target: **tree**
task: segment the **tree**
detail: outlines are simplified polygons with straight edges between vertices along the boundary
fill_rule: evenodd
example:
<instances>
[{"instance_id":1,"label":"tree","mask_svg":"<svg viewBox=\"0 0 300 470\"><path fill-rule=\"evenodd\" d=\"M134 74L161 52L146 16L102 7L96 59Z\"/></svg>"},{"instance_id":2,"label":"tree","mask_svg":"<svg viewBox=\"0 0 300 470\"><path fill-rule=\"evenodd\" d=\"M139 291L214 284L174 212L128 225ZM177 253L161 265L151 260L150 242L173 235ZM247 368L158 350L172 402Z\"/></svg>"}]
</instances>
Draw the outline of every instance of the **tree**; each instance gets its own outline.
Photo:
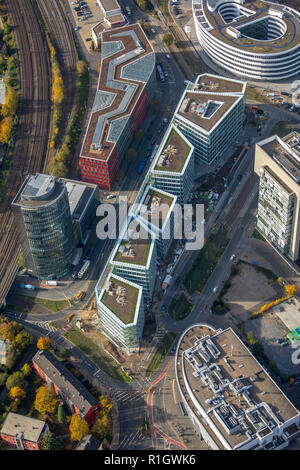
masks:
<instances>
[{"instance_id":1,"label":"tree","mask_svg":"<svg viewBox=\"0 0 300 470\"><path fill-rule=\"evenodd\" d=\"M5 385L6 382L8 377L8 373L6 372L0 372L0 388Z\"/></svg>"},{"instance_id":2,"label":"tree","mask_svg":"<svg viewBox=\"0 0 300 470\"><path fill-rule=\"evenodd\" d=\"M21 369L25 377L30 375L31 371L31 368L29 364L27 363L25 363Z\"/></svg>"},{"instance_id":3,"label":"tree","mask_svg":"<svg viewBox=\"0 0 300 470\"><path fill-rule=\"evenodd\" d=\"M27 348L29 345L33 344L34 340L33 336L28 332L28 331L24 330L19 333L16 336L14 340L15 343L23 349Z\"/></svg>"},{"instance_id":4,"label":"tree","mask_svg":"<svg viewBox=\"0 0 300 470\"><path fill-rule=\"evenodd\" d=\"M18 386L19 387L23 390L26 390L28 385L26 379L25 381L24 375L22 372L18 371L12 374L7 378L6 385L7 389L10 390L14 387Z\"/></svg>"},{"instance_id":5,"label":"tree","mask_svg":"<svg viewBox=\"0 0 300 470\"><path fill-rule=\"evenodd\" d=\"M21 250L18 256L18 266L20 269L24 269L26 266L25 259L24 255L22 251Z\"/></svg>"},{"instance_id":6,"label":"tree","mask_svg":"<svg viewBox=\"0 0 300 470\"><path fill-rule=\"evenodd\" d=\"M57 418L59 423L61 424L65 423L66 415L64 409L62 405L59 405L58 407L57 414Z\"/></svg>"},{"instance_id":7,"label":"tree","mask_svg":"<svg viewBox=\"0 0 300 470\"><path fill-rule=\"evenodd\" d=\"M170 33L165 33L163 36L163 41L167 46L171 46L172 45L174 40L172 34Z\"/></svg>"},{"instance_id":8,"label":"tree","mask_svg":"<svg viewBox=\"0 0 300 470\"><path fill-rule=\"evenodd\" d=\"M284 281L283 277L278 277L277 282L280 283L278 284L282 286Z\"/></svg>"},{"instance_id":9,"label":"tree","mask_svg":"<svg viewBox=\"0 0 300 470\"><path fill-rule=\"evenodd\" d=\"M112 407L112 401L109 397L108 395L101 395L99 398L100 405L101 409L101 415L108 414L110 414Z\"/></svg>"},{"instance_id":10,"label":"tree","mask_svg":"<svg viewBox=\"0 0 300 470\"><path fill-rule=\"evenodd\" d=\"M107 414L104 414L102 417L97 419L97 420L92 427L92 432L96 434L100 439L106 438L111 439L112 435L112 421L111 417Z\"/></svg>"},{"instance_id":11,"label":"tree","mask_svg":"<svg viewBox=\"0 0 300 470\"><path fill-rule=\"evenodd\" d=\"M127 153L127 158L129 162L131 162L135 161L135 160L137 156L137 152L134 150L136 149L130 148Z\"/></svg>"},{"instance_id":12,"label":"tree","mask_svg":"<svg viewBox=\"0 0 300 470\"><path fill-rule=\"evenodd\" d=\"M38 341L37 342L37 348L41 350L48 349L51 347L51 339L48 337L40 337Z\"/></svg>"},{"instance_id":13,"label":"tree","mask_svg":"<svg viewBox=\"0 0 300 470\"><path fill-rule=\"evenodd\" d=\"M71 440L76 441L80 441L85 435L89 434L89 426L87 422L77 414L73 414L71 420L70 424L69 429L71 433Z\"/></svg>"},{"instance_id":14,"label":"tree","mask_svg":"<svg viewBox=\"0 0 300 470\"><path fill-rule=\"evenodd\" d=\"M82 61L77 61L77 71L79 75L84 75L82 74L86 73L87 69L87 63L85 61L81 60Z\"/></svg>"},{"instance_id":15,"label":"tree","mask_svg":"<svg viewBox=\"0 0 300 470\"><path fill-rule=\"evenodd\" d=\"M13 118L11 117L6 117L1 121L0 128L0 142L8 144L10 139L13 126Z\"/></svg>"},{"instance_id":16,"label":"tree","mask_svg":"<svg viewBox=\"0 0 300 470\"><path fill-rule=\"evenodd\" d=\"M16 113L18 107L18 103L19 97L18 93L14 88L10 87L8 87L6 93L5 103L2 106L2 115L5 117L13 117Z\"/></svg>"},{"instance_id":17,"label":"tree","mask_svg":"<svg viewBox=\"0 0 300 470\"><path fill-rule=\"evenodd\" d=\"M53 433L49 432L46 432L42 441L41 449L44 450L62 450L63 446L63 443L61 438Z\"/></svg>"},{"instance_id":18,"label":"tree","mask_svg":"<svg viewBox=\"0 0 300 470\"><path fill-rule=\"evenodd\" d=\"M295 294L297 290L296 285L294 284L290 284L285 287L287 295L291 296Z\"/></svg>"},{"instance_id":19,"label":"tree","mask_svg":"<svg viewBox=\"0 0 300 470\"><path fill-rule=\"evenodd\" d=\"M15 329L12 323L10 322L2 322L0 325L0 336L6 341L11 342L15 339L16 333Z\"/></svg>"},{"instance_id":20,"label":"tree","mask_svg":"<svg viewBox=\"0 0 300 470\"><path fill-rule=\"evenodd\" d=\"M34 405L35 409L41 413L41 414L45 415L48 413L52 414L56 413L59 403L58 397L57 397L55 393L50 387L46 386L41 386L37 391Z\"/></svg>"},{"instance_id":21,"label":"tree","mask_svg":"<svg viewBox=\"0 0 300 470\"><path fill-rule=\"evenodd\" d=\"M9 394L10 398L15 399L21 399L26 397L26 393L22 388L18 386L15 386L10 389Z\"/></svg>"}]
</instances>

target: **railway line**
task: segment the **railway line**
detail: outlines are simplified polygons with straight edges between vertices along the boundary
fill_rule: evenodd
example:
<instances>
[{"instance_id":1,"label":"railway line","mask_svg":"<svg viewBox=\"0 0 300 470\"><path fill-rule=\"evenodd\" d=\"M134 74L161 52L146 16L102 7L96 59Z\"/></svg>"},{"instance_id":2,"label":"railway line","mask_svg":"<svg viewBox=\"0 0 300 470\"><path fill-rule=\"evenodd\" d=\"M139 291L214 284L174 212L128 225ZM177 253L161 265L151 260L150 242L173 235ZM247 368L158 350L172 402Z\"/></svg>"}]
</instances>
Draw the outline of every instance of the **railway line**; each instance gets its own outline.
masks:
<instances>
[{"instance_id":1,"label":"railway line","mask_svg":"<svg viewBox=\"0 0 300 470\"><path fill-rule=\"evenodd\" d=\"M60 130L57 139L57 148L59 148L65 135L72 111L76 94L76 87L77 73L76 69L77 59L77 52L73 36L72 27L69 21L63 4L63 0L34 0L39 10L46 28L50 34L51 40L56 51L62 74L64 85L64 96L62 122ZM56 152L54 149L49 151L47 158L52 157Z\"/></svg>"},{"instance_id":2,"label":"railway line","mask_svg":"<svg viewBox=\"0 0 300 470\"><path fill-rule=\"evenodd\" d=\"M50 103L50 74L48 54L37 17L32 4L30 0L7 0L7 9L15 34L19 52L21 83L21 90L19 110L20 117L17 138L11 165L4 198L0 205L0 224L1 228L0 239L0 306L4 303L5 297L13 280L17 267L19 248L14 220L11 208L11 203L22 182L28 173L42 171L43 169L48 142L49 128L51 110Z\"/></svg>"}]
</instances>

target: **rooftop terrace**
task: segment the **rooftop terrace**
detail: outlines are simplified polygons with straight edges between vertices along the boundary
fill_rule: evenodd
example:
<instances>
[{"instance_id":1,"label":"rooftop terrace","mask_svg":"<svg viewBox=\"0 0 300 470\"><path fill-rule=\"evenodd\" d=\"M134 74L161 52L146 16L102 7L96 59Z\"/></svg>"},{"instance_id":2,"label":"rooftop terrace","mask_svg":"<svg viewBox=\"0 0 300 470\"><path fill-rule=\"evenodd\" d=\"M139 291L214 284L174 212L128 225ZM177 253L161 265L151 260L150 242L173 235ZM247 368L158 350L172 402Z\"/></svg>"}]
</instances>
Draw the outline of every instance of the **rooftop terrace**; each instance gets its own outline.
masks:
<instances>
[{"instance_id":1,"label":"rooftop terrace","mask_svg":"<svg viewBox=\"0 0 300 470\"><path fill-rule=\"evenodd\" d=\"M142 205L138 215L142 218L151 222L152 225L158 228L162 228L164 223L168 218L170 214L170 209L173 203L177 198L163 191L157 190L149 186L147 190L146 190Z\"/></svg>"},{"instance_id":2,"label":"rooftop terrace","mask_svg":"<svg viewBox=\"0 0 300 470\"><path fill-rule=\"evenodd\" d=\"M119 245L115 256L113 260L114 261L128 264L132 264L146 266L151 246L152 239L149 234L148 239L136 239L122 240Z\"/></svg>"},{"instance_id":3,"label":"rooftop terrace","mask_svg":"<svg viewBox=\"0 0 300 470\"><path fill-rule=\"evenodd\" d=\"M102 160L107 160L115 146L128 119L140 97L142 92L154 69L155 63L155 55L151 46L138 23L120 28L115 28L101 33L101 58L102 58L97 91L82 149L81 156Z\"/></svg>"},{"instance_id":4,"label":"rooftop terrace","mask_svg":"<svg viewBox=\"0 0 300 470\"><path fill-rule=\"evenodd\" d=\"M136 311L137 303L139 292L139 288L135 287L125 280L125 279L121 281L120 279L110 275L104 285L104 293L100 301L107 307L125 324L129 324L133 323Z\"/></svg>"},{"instance_id":5,"label":"rooftop terrace","mask_svg":"<svg viewBox=\"0 0 300 470\"><path fill-rule=\"evenodd\" d=\"M290 135L281 140L278 136L273 136L272 140L263 141L261 145L259 144L264 151L288 174L293 180L300 184L300 155L298 152L298 145L300 145L300 140L296 142L292 138L290 133Z\"/></svg>"},{"instance_id":6,"label":"rooftop terrace","mask_svg":"<svg viewBox=\"0 0 300 470\"><path fill-rule=\"evenodd\" d=\"M179 107L178 114L208 132L210 132L214 127L224 116L241 98L241 96L230 96L222 95L222 96L209 93L205 94L203 93L187 91Z\"/></svg>"},{"instance_id":7,"label":"rooftop terrace","mask_svg":"<svg viewBox=\"0 0 300 470\"><path fill-rule=\"evenodd\" d=\"M157 160L154 170L162 171L166 171L180 173L183 169L187 159L192 149L192 148L186 141L186 139L181 136L177 130L172 127L163 149Z\"/></svg>"},{"instance_id":8,"label":"rooftop terrace","mask_svg":"<svg viewBox=\"0 0 300 470\"><path fill-rule=\"evenodd\" d=\"M273 432L284 423L299 415L297 410L259 364L231 328L217 333L197 325L189 330L178 345L179 351L177 368L179 384L189 405L196 415L199 415L195 402L205 411L207 425L205 426L207 430L221 449L228 448L237 448L245 443ZM286 432L291 434L300 430L294 423L286 427ZM213 431L213 426L217 429L217 433ZM194 397L195 403L190 397Z\"/></svg>"},{"instance_id":9,"label":"rooftop terrace","mask_svg":"<svg viewBox=\"0 0 300 470\"><path fill-rule=\"evenodd\" d=\"M255 53L268 54L281 52L297 46L300 42L300 20L287 10L286 5L276 5L276 10L284 13L285 17L279 20L284 22L286 29L286 33L280 38L272 41L264 40L259 40L243 35L237 38L232 37L227 31L228 26L234 26L235 29L240 28L251 22L265 19L269 17L275 18L272 13L273 5L261 0L246 0L243 5L237 5L241 11L240 15L234 16L231 23L224 21L222 14L217 11L212 12L208 7L209 0L202 0L202 7L200 2L194 1L193 5L197 15L201 21L206 21L203 15L203 11L208 23L206 28L212 27L210 34L232 46L235 46L245 51ZM244 10L249 10L250 13L242 14ZM272 7L270 12L268 8Z\"/></svg>"},{"instance_id":10,"label":"rooftop terrace","mask_svg":"<svg viewBox=\"0 0 300 470\"><path fill-rule=\"evenodd\" d=\"M199 77L196 84L194 85L193 90L197 90L202 92L221 93L242 93L245 88L245 82L229 79L224 78L226 77L218 77L214 75L208 74L204 74Z\"/></svg>"}]
</instances>

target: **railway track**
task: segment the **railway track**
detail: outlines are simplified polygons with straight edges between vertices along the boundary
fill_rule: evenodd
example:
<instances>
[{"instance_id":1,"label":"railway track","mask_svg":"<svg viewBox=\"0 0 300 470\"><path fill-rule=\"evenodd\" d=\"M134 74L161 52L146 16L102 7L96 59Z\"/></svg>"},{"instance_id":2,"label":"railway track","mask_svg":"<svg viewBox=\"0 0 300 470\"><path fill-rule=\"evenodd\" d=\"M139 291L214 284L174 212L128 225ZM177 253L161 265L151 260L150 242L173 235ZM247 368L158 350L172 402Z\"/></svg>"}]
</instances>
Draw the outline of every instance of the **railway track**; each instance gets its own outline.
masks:
<instances>
[{"instance_id":1,"label":"railway track","mask_svg":"<svg viewBox=\"0 0 300 470\"><path fill-rule=\"evenodd\" d=\"M27 174L43 170L48 141L50 116L50 75L48 54L36 14L30 0L7 0L7 9L15 34L19 52L21 81L21 90L19 111L20 117L17 138L4 198L0 205L0 224L1 228L0 239L0 306L2 305L12 282L16 271L19 248L13 214L11 208L11 203L16 193Z\"/></svg>"},{"instance_id":2,"label":"railway track","mask_svg":"<svg viewBox=\"0 0 300 470\"><path fill-rule=\"evenodd\" d=\"M35 0L46 28L50 34L51 40L56 51L64 83L64 96L62 122L60 130L57 139L57 149L61 146L64 137L69 123L76 95L76 87L77 73L76 69L77 59L77 52L74 41L72 27L69 21L63 4L63 0ZM47 158L53 157L57 150L49 150Z\"/></svg>"}]
</instances>

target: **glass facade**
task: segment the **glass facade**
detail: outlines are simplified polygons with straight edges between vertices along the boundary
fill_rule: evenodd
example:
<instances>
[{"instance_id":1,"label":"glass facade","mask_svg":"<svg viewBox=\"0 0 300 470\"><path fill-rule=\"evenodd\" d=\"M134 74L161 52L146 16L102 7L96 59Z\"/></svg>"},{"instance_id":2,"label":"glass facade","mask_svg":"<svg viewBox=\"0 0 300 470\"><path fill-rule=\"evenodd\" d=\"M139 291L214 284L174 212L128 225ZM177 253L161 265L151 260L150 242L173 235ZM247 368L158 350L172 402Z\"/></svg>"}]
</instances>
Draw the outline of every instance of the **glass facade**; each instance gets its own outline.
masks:
<instances>
[{"instance_id":1,"label":"glass facade","mask_svg":"<svg viewBox=\"0 0 300 470\"><path fill-rule=\"evenodd\" d=\"M67 191L64 184L56 181L55 196L49 200L34 201L30 202L20 200L19 203L14 205L15 216L21 239L21 243L26 261L27 268L32 269L36 276L40 279L57 279L69 273L72 267L71 263L74 255L75 245L75 241L68 198Z\"/></svg>"},{"instance_id":2,"label":"glass facade","mask_svg":"<svg viewBox=\"0 0 300 470\"><path fill-rule=\"evenodd\" d=\"M257 226L259 229L267 238L271 242L283 253L288 255L290 250L292 236L292 232L295 202L295 194L292 192L287 192L268 172L265 168L262 168L260 172L260 178L259 195L257 219Z\"/></svg>"}]
</instances>

